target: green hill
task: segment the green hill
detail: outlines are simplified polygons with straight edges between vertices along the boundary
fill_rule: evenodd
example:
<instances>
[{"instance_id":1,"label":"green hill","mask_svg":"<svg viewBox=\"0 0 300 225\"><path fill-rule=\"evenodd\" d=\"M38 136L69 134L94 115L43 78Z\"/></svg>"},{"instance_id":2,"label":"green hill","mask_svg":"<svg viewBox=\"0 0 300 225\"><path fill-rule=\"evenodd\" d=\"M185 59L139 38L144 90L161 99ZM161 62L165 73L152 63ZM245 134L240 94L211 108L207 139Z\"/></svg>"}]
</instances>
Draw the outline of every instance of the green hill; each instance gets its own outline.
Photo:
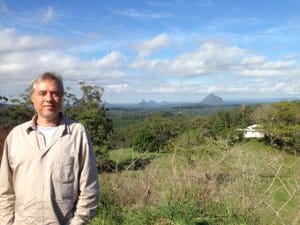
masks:
<instances>
[{"instance_id":1,"label":"green hill","mask_svg":"<svg viewBox=\"0 0 300 225\"><path fill-rule=\"evenodd\" d=\"M100 178L102 186L101 203L97 217L91 223L92 225L105 224L133 224L137 225L152 224L250 224L256 225L275 224L300 224L299 212L300 208L299 172L300 168L299 157L273 148L255 140L247 141L230 148L223 142L206 140L205 144L186 149L176 145L171 145L168 153L140 153L134 152L130 149L122 149L111 151L110 157L121 165L123 161L132 160L133 164L140 158L151 155L154 160L142 170L134 170L130 169L101 174Z\"/></svg>"}]
</instances>

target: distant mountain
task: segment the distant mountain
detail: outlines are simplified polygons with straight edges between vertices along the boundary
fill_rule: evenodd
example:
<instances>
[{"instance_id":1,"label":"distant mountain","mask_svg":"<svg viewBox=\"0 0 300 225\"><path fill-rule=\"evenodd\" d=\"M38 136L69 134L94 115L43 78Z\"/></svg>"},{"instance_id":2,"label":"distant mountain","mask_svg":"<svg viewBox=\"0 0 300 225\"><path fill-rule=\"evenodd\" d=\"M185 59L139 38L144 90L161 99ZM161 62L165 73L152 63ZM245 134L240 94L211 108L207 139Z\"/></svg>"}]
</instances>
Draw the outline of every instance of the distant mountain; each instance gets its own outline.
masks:
<instances>
[{"instance_id":1,"label":"distant mountain","mask_svg":"<svg viewBox=\"0 0 300 225\"><path fill-rule=\"evenodd\" d=\"M155 107L159 105L160 104L152 100L146 101L144 99L139 103L136 105L139 107L147 108L151 107L149 108Z\"/></svg>"},{"instance_id":2,"label":"distant mountain","mask_svg":"<svg viewBox=\"0 0 300 225\"><path fill-rule=\"evenodd\" d=\"M222 98L213 94L212 92L211 94L210 94L203 99L201 103L209 105L219 105L224 104L224 102Z\"/></svg>"},{"instance_id":3,"label":"distant mountain","mask_svg":"<svg viewBox=\"0 0 300 225\"><path fill-rule=\"evenodd\" d=\"M234 106L238 106L242 104L252 105L269 103L281 101L286 99L249 99L239 99L233 100L227 101L229 100L223 101L222 98L211 93L200 102L171 102L165 101L159 102L152 100L147 101L142 99L139 103L115 103L103 102L105 108L110 109L139 109L143 110L143 109L147 110L158 109L180 109L184 108L187 109L205 108L229 106L229 107ZM296 100L294 99L288 99L291 100Z\"/></svg>"},{"instance_id":4,"label":"distant mountain","mask_svg":"<svg viewBox=\"0 0 300 225\"><path fill-rule=\"evenodd\" d=\"M143 99L138 103L126 103L114 104L107 102L104 103L106 108L114 109L119 108L128 108L147 109L164 108L169 108L177 104L165 101L161 102L157 102L153 100L151 100L147 101Z\"/></svg>"}]
</instances>

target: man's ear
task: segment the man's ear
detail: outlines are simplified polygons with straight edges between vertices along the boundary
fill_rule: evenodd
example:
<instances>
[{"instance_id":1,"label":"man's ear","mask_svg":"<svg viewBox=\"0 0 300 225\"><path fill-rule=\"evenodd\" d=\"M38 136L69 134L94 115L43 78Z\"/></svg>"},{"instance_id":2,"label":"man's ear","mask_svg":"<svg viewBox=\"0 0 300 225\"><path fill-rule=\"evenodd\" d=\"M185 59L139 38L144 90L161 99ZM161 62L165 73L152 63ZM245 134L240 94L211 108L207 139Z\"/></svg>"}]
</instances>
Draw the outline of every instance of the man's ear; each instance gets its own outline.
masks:
<instances>
[{"instance_id":1,"label":"man's ear","mask_svg":"<svg viewBox=\"0 0 300 225\"><path fill-rule=\"evenodd\" d=\"M29 98L30 103L33 105L33 96L32 94Z\"/></svg>"}]
</instances>

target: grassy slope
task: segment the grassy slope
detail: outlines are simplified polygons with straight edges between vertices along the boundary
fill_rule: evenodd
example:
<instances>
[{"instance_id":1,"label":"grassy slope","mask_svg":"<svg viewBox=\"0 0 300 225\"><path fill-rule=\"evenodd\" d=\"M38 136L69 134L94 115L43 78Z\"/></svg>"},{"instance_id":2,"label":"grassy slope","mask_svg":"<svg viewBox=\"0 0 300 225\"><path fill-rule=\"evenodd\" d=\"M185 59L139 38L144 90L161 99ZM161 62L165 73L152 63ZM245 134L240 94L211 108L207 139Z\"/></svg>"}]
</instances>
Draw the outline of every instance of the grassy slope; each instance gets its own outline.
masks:
<instances>
[{"instance_id":1,"label":"grassy slope","mask_svg":"<svg viewBox=\"0 0 300 225\"><path fill-rule=\"evenodd\" d=\"M100 178L102 185L102 210L100 206L98 215L91 223L92 225L101 224L198 224L246 224L300 224L300 168L299 157L275 150L256 141L250 141L227 149L225 144L221 149L222 144L209 141L204 145L188 149L173 145L173 152L159 154L144 170L134 171L129 170L110 174L102 174ZM131 149L111 151L111 158L119 162L130 159L140 157L138 153L133 153Z\"/></svg>"}]
</instances>

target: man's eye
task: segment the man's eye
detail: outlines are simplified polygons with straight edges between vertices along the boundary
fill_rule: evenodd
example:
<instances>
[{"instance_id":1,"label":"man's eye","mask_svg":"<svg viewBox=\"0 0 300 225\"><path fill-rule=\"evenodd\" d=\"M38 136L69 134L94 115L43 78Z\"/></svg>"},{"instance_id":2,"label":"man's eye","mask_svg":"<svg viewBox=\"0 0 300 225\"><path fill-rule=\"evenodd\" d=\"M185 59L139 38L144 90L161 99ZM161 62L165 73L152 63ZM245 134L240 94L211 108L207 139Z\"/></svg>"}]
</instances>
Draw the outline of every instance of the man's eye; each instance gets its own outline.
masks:
<instances>
[{"instance_id":1,"label":"man's eye","mask_svg":"<svg viewBox=\"0 0 300 225\"><path fill-rule=\"evenodd\" d=\"M43 96L47 95L46 94L46 92L42 91L38 92L38 95Z\"/></svg>"},{"instance_id":2,"label":"man's eye","mask_svg":"<svg viewBox=\"0 0 300 225\"><path fill-rule=\"evenodd\" d=\"M54 92L51 94L55 97L59 97L59 92Z\"/></svg>"}]
</instances>

